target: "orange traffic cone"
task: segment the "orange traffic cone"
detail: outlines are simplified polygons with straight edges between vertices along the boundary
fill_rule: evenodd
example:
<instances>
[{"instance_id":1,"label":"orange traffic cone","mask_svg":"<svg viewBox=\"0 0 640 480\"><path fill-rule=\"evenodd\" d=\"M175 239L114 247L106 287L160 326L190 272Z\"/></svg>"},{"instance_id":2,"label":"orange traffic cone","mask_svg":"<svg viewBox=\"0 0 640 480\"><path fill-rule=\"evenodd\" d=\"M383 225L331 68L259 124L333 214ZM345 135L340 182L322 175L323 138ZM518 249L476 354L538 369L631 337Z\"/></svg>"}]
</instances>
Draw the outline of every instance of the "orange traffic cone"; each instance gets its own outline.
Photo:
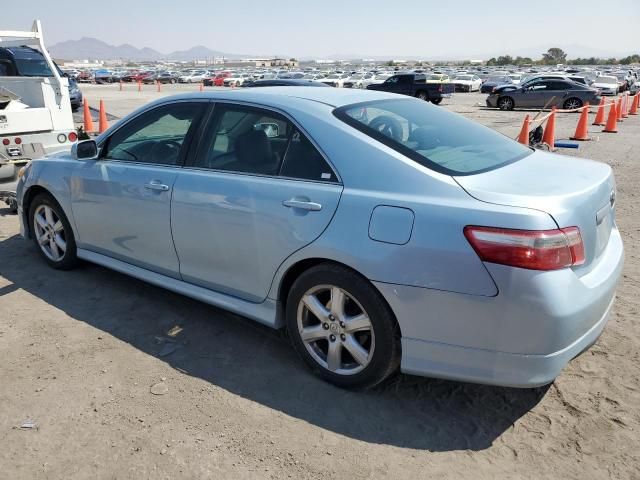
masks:
<instances>
[{"instance_id":1,"label":"orange traffic cone","mask_svg":"<svg viewBox=\"0 0 640 480\"><path fill-rule=\"evenodd\" d=\"M138 92L141 92L142 90L142 83L139 79L138 81Z\"/></svg>"},{"instance_id":2,"label":"orange traffic cone","mask_svg":"<svg viewBox=\"0 0 640 480\"><path fill-rule=\"evenodd\" d=\"M158 80L156 81L157 85L157 92L161 92L161 84Z\"/></svg>"},{"instance_id":3,"label":"orange traffic cone","mask_svg":"<svg viewBox=\"0 0 640 480\"><path fill-rule=\"evenodd\" d=\"M617 113L616 104L614 101L611 105L607 122L605 128L602 132L609 133L617 133Z\"/></svg>"},{"instance_id":4,"label":"orange traffic cone","mask_svg":"<svg viewBox=\"0 0 640 480\"><path fill-rule=\"evenodd\" d=\"M618 122L622 122L623 121L622 112L622 98L619 98L616 106L617 120Z\"/></svg>"},{"instance_id":5,"label":"orange traffic cone","mask_svg":"<svg viewBox=\"0 0 640 480\"><path fill-rule=\"evenodd\" d=\"M119 91L122 91L123 89L123 83L120 79L119 84Z\"/></svg>"},{"instance_id":6,"label":"orange traffic cone","mask_svg":"<svg viewBox=\"0 0 640 480\"><path fill-rule=\"evenodd\" d=\"M601 98L601 101L598 107L597 113L593 125L602 126L606 125L605 124L605 102L604 98Z\"/></svg>"},{"instance_id":7,"label":"orange traffic cone","mask_svg":"<svg viewBox=\"0 0 640 480\"><path fill-rule=\"evenodd\" d=\"M628 108L629 110L628 104L628 100L629 98L627 94L624 94L623 96L623 100L622 117L624 118L628 118Z\"/></svg>"},{"instance_id":8,"label":"orange traffic cone","mask_svg":"<svg viewBox=\"0 0 640 480\"><path fill-rule=\"evenodd\" d=\"M99 111L99 133L102 133L108 129L109 127L103 100L100 100Z\"/></svg>"},{"instance_id":9,"label":"orange traffic cone","mask_svg":"<svg viewBox=\"0 0 640 480\"><path fill-rule=\"evenodd\" d=\"M84 130L87 134L88 133L94 132L94 126L92 117L86 97L84 100L84 112L83 110Z\"/></svg>"},{"instance_id":10,"label":"orange traffic cone","mask_svg":"<svg viewBox=\"0 0 640 480\"><path fill-rule=\"evenodd\" d=\"M546 128L544 129L543 142L547 144L551 150L555 150L555 123L556 107L553 107L550 115L548 118Z\"/></svg>"},{"instance_id":11,"label":"orange traffic cone","mask_svg":"<svg viewBox=\"0 0 640 480\"><path fill-rule=\"evenodd\" d=\"M631 109L629 113L631 115L638 115L638 111L640 100L640 94L637 93L633 98Z\"/></svg>"},{"instance_id":12,"label":"orange traffic cone","mask_svg":"<svg viewBox=\"0 0 640 480\"><path fill-rule=\"evenodd\" d=\"M524 119L522 127L520 133L518 137L518 142L520 143L528 146L530 142L529 141L529 136L530 122L529 115L526 115L525 119Z\"/></svg>"},{"instance_id":13,"label":"orange traffic cone","mask_svg":"<svg viewBox=\"0 0 640 480\"><path fill-rule=\"evenodd\" d=\"M574 140L585 141L590 140L588 133L588 125L589 107L589 103L586 103L582 110L582 112L574 135L570 140Z\"/></svg>"},{"instance_id":14,"label":"orange traffic cone","mask_svg":"<svg viewBox=\"0 0 640 480\"><path fill-rule=\"evenodd\" d=\"M199 91L202 92L203 90L203 82L200 82L199 85Z\"/></svg>"}]
</instances>

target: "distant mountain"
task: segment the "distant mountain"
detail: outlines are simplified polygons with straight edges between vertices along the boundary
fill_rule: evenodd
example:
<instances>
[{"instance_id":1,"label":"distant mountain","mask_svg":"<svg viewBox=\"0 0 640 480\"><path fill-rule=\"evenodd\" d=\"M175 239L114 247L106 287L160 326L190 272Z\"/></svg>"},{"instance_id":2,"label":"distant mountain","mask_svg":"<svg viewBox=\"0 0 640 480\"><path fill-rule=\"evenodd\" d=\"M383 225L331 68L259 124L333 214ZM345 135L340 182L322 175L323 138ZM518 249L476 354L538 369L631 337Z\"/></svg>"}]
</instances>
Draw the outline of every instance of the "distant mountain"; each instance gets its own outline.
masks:
<instances>
[{"instance_id":1,"label":"distant mountain","mask_svg":"<svg viewBox=\"0 0 640 480\"><path fill-rule=\"evenodd\" d=\"M118 46L111 45L97 39L88 37L83 37L78 40L71 40L58 43L48 48L52 57L70 60L77 59L105 60L118 59L138 61L147 60L160 60L189 61L216 57L235 58L247 57L247 55L231 54L213 50L201 45L193 47L187 50L173 52L166 54L150 48L137 48L129 44L125 44Z\"/></svg>"},{"instance_id":2,"label":"distant mountain","mask_svg":"<svg viewBox=\"0 0 640 480\"><path fill-rule=\"evenodd\" d=\"M115 59L120 58L134 60L155 60L163 57L163 54L150 48L144 48L140 49L128 44L117 46L110 45L97 39L86 37L80 38L82 39L65 41L54 45L49 48L50 53L54 58L73 59L87 59L96 60Z\"/></svg>"}]
</instances>

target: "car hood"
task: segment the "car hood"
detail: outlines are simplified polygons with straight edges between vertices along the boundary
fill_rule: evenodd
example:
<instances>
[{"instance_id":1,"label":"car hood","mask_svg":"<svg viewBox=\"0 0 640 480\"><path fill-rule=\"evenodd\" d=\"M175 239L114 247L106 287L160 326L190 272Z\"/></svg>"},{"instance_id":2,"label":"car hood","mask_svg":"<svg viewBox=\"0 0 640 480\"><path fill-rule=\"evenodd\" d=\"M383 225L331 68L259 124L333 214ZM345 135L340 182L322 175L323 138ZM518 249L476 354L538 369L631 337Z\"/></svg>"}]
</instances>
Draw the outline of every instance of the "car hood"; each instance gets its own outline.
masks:
<instances>
[{"instance_id":1,"label":"car hood","mask_svg":"<svg viewBox=\"0 0 640 480\"><path fill-rule=\"evenodd\" d=\"M615 188L615 181L610 167L604 163L559 155L541 151L536 151L525 158L495 170L475 175L454 177L458 184L471 196L481 201L495 204L528 208L546 212L552 217L560 228L575 226L579 227L585 244L586 263L580 269L588 269L593 260L601 254L614 224Z\"/></svg>"}]
</instances>

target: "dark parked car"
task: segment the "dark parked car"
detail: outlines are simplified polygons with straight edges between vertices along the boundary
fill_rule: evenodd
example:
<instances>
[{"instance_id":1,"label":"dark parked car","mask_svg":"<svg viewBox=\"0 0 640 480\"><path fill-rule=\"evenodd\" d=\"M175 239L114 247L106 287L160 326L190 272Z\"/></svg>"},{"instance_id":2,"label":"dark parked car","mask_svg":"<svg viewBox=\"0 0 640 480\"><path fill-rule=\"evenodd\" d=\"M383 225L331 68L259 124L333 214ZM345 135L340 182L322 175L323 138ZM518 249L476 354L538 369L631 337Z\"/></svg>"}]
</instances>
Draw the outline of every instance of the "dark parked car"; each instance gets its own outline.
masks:
<instances>
[{"instance_id":1,"label":"dark parked car","mask_svg":"<svg viewBox=\"0 0 640 480\"><path fill-rule=\"evenodd\" d=\"M487 97L486 103L488 107L504 110L512 110L516 108L541 108L547 106L568 109L578 108L588 102L593 105L600 102L600 97L597 90L569 80L540 79L532 82L528 82L521 87L515 88L499 88Z\"/></svg>"},{"instance_id":2,"label":"dark parked car","mask_svg":"<svg viewBox=\"0 0 640 480\"><path fill-rule=\"evenodd\" d=\"M310 80L302 79L262 79L264 80L246 81L242 85L242 87L259 87L282 86L294 86L317 87L323 87L332 88L324 83Z\"/></svg>"},{"instance_id":3,"label":"dark parked car","mask_svg":"<svg viewBox=\"0 0 640 480\"><path fill-rule=\"evenodd\" d=\"M422 74L406 73L401 73L390 77L382 83L378 84L371 84L367 86L367 89L407 95L419 98L423 100L430 101L435 104L439 104L443 98L450 97L454 90L454 85L449 83L426 83L426 75Z\"/></svg>"},{"instance_id":4,"label":"dark parked car","mask_svg":"<svg viewBox=\"0 0 640 480\"><path fill-rule=\"evenodd\" d=\"M178 82L178 73L165 71L166 72L160 72L154 75L150 75L142 79L142 82L148 84L152 84L157 82L165 84L174 84Z\"/></svg>"},{"instance_id":5,"label":"dark parked car","mask_svg":"<svg viewBox=\"0 0 640 480\"><path fill-rule=\"evenodd\" d=\"M54 76L41 52L33 48L27 47L0 47L0 76L46 77ZM81 106L83 98L81 92L78 87L77 81L65 73L56 65L59 75L68 78L68 84L71 107L74 112Z\"/></svg>"},{"instance_id":6,"label":"dark parked car","mask_svg":"<svg viewBox=\"0 0 640 480\"><path fill-rule=\"evenodd\" d=\"M497 76L493 77L490 77L481 85L480 90L481 93L492 93L495 88L500 86L509 84L513 84L512 79L508 76Z\"/></svg>"}]
</instances>

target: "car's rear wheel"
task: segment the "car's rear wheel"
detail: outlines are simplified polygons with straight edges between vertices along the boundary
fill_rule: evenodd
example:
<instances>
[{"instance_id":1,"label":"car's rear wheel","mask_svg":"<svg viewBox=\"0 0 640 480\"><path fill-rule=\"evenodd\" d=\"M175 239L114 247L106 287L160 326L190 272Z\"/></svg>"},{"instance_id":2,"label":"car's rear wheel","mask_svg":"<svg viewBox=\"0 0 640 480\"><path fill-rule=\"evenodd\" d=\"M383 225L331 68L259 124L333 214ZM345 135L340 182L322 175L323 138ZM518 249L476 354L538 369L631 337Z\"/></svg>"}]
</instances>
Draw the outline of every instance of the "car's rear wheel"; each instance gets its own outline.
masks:
<instances>
[{"instance_id":1,"label":"car's rear wheel","mask_svg":"<svg viewBox=\"0 0 640 480\"><path fill-rule=\"evenodd\" d=\"M348 388L369 388L381 382L398 369L400 361L400 351L399 332L395 317L382 297L367 280L351 270L333 264L321 264L305 272L294 283L287 296L286 315L287 329L297 352L318 376L338 386Z\"/></svg>"},{"instance_id":2,"label":"car's rear wheel","mask_svg":"<svg viewBox=\"0 0 640 480\"><path fill-rule=\"evenodd\" d=\"M583 106L583 103L580 99L576 98L570 98L564 102L563 107L564 109L571 110L579 108Z\"/></svg>"},{"instance_id":3,"label":"car's rear wheel","mask_svg":"<svg viewBox=\"0 0 640 480\"><path fill-rule=\"evenodd\" d=\"M506 97L500 97L498 100L498 107L500 110L507 111L513 110L515 105L513 99L510 97L504 96Z\"/></svg>"},{"instance_id":4,"label":"car's rear wheel","mask_svg":"<svg viewBox=\"0 0 640 480\"><path fill-rule=\"evenodd\" d=\"M442 102L442 98L435 98L430 100L433 104L438 105Z\"/></svg>"},{"instance_id":5,"label":"car's rear wheel","mask_svg":"<svg viewBox=\"0 0 640 480\"><path fill-rule=\"evenodd\" d=\"M426 92L424 91L419 91L416 93L416 97L421 100L426 101L428 100L428 96Z\"/></svg>"},{"instance_id":6,"label":"car's rear wheel","mask_svg":"<svg viewBox=\"0 0 640 480\"><path fill-rule=\"evenodd\" d=\"M32 201L29 208L30 231L34 242L38 250L47 263L55 269L67 270L76 266L78 262L76 245L74 235L67 218L62 209L50 195L42 193L36 196Z\"/></svg>"}]
</instances>

